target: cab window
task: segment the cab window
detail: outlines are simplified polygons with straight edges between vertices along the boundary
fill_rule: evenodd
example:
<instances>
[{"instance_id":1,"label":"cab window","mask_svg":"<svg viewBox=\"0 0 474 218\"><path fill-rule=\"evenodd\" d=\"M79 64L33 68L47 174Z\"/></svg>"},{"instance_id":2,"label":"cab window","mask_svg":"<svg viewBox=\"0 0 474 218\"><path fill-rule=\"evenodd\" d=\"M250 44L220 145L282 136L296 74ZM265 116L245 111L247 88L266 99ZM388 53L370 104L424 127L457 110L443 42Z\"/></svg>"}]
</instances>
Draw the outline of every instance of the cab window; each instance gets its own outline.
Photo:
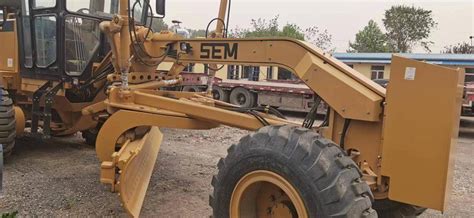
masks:
<instances>
[{"instance_id":1,"label":"cab window","mask_svg":"<svg viewBox=\"0 0 474 218\"><path fill-rule=\"evenodd\" d=\"M37 60L36 65L43 68L47 67L55 62L56 58L56 16L52 15L48 15L44 16L38 16L34 18L35 28L36 52L36 56Z\"/></svg>"},{"instance_id":2,"label":"cab window","mask_svg":"<svg viewBox=\"0 0 474 218\"><path fill-rule=\"evenodd\" d=\"M119 0L66 0L66 7L68 11L78 13L94 16L104 17L111 18L113 15L118 13L119 4Z\"/></svg>"},{"instance_id":3,"label":"cab window","mask_svg":"<svg viewBox=\"0 0 474 218\"><path fill-rule=\"evenodd\" d=\"M69 12L78 13L93 16L109 18L112 18L113 15L118 13L119 7L119 0L66 0L66 7ZM146 0L130 0L130 6L133 10L132 14L134 17L136 22L142 22L144 19L144 11L148 8L145 6Z\"/></svg>"},{"instance_id":4,"label":"cab window","mask_svg":"<svg viewBox=\"0 0 474 218\"><path fill-rule=\"evenodd\" d=\"M145 9L146 9L144 3L145 5L145 1L143 0L130 0L130 3L133 10L132 15L135 21L137 22L141 22L143 19Z\"/></svg>"},{"instance_id":5,"label":"cab window","mask_svg":"<svg viewBox=\"0 0 474 218\"><path fill-rule=\"evenodd\" d=\"M65 20L65 42L66 74L73 76L78 76L82 74L86 69L94 54L99 47L100 43L100 35L99 22L95 19L91 18L87 18L68 15Z\"/></svg>"},{"instance_id":6,"label":"cab window","mask_svg":"<svg viewBox=\"0 0 474 218\"><path fill-rule=\"evenodd\" d=\"M33 8L37 9L48 8L52 8L56 6L56 0L34 0L33 3Z\"/></svg>"}]
</instances>

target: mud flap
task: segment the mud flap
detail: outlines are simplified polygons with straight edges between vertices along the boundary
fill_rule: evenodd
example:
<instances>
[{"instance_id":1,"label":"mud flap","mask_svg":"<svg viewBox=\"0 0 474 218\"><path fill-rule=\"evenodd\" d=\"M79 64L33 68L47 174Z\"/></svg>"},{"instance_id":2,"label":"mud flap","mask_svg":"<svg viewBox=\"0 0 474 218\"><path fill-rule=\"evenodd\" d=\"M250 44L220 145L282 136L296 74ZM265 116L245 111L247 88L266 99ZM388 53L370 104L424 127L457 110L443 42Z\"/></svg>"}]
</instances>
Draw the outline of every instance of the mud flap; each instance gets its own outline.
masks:
<instances>
[{"instance_id":1,"label":"mud flap","mask_svg":"<svg viewBox=\"0 0 474 218\"><path fill-rule=\"evenodd\" d=\"M148 133L138 140L126 142L119 151L113 154L113 161L111 162L106 161L101 163L101 182L112 185L112 191L117 192L119 195L125 209L131 216L138 217L140 213L146 193L151 177L160 147L163 137L163 136L158 127L152 127Z\"/></svg>"}]
</instances>

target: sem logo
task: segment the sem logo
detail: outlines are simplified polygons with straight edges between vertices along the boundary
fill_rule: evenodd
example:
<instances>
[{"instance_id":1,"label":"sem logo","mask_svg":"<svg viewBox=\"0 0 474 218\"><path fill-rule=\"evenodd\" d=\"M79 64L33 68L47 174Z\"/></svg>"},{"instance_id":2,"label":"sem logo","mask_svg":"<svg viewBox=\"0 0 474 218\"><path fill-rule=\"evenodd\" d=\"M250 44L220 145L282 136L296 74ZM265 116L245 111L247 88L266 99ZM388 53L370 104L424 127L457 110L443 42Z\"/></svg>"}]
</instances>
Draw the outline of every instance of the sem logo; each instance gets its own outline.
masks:
<instances>
[{"instance_id":1,"label":"sem logo","mask_svg":"<svg viewBox=\"0 0 474 218\"><path fill-rule=\"evenodd\" d=\"M227 59L232 58L236 60L238 56L238 44L236 43L202 43L201 46L201 54L200 58L205 59Z\"/></svg>"}]
</instances>

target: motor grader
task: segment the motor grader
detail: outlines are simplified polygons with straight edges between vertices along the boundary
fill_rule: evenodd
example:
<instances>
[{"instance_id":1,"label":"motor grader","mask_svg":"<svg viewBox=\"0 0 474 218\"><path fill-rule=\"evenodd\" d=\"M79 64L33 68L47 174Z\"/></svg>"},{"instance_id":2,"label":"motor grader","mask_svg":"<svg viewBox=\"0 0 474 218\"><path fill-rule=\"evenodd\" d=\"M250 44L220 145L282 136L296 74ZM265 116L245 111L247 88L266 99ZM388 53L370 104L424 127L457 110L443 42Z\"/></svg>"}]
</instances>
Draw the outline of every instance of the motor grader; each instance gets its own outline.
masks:
<instances>
[{"instance_id":1,"label":"motor grader","mask_svg":"<svg viewBox=\"0 0 474 218\"><path fill-rule=\"evenodd\" d=\"M218 162L218 173L212 179L213 190L209 201L215 217L377 217L394 217L419 215L427 208L444 211L448 202L453 170L453 152L457 137L464 76L462 71L393 56L390 86L385 89L321 50L305 42L287 38L234 39L226 37L230 1L221 0L215 30L205 39L188 39L171 31L152 32L150 16L165 17L165 0L159 0L152 6L148 0L97 0L85 1L63 0L0 0L4 16L1 32L0 75L3 88L1 92L0 139L7 154L13 149L15 135L21 135L27 126L30 134L44 137L68 135L79 131L92 136L98 132L96 150L100 165L100 181L111 186L111 191L117 193L126 211L133 216L139 216L163 137L160 128L194 129L213 129L222 125L255 131L229 147L227 156ZM303 123L289 121L270 108L244 108L211 99L212 83L206 92L197 93L166 91L167 87L178 85L182 80L179 73L190 63L208 64L212 77L221 65L231 64L282 67L294 73L318 95L317 102L324 101L329 107L325 121L315 126L315 110L309 113ZM162 62L173 62L168 71L156 71ZM424 106L428 103L433 106L428 112Z\"/></svg>"}]
</instances>

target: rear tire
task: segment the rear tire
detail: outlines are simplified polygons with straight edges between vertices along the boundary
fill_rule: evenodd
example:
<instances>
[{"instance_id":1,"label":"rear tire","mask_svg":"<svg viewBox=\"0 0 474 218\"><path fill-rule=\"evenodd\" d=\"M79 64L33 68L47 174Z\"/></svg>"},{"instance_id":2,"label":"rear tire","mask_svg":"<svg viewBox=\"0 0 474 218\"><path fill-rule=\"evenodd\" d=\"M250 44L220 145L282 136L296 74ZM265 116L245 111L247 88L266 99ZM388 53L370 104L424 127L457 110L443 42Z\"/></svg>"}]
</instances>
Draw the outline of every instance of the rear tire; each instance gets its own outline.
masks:
<instances>
[{"instance_id":1,"label":"rear tire","mask_svg":"<svg viewBox=\"0 0 474 218\"><path fill-rule=\"evenodd\" d=\"M213 87L213 89L212 94L214 99L217 100L225 102L229 102L229 92L219 87Z\"/></svg>"},{"instance_id":2,"label":"rear tire","mask_svg":"<svg viewBox=\"0 0 474 218\"><path fill-rule=\"evenodd\" d=\"M218 164L219 172L212 180L213 192L210 197L210 205L213 209L213 217L229 217L233 208L238 208L239 215L246 214L242 217L259 217L258 214L247 214L262 212L266 214L280 213L282 207L273 208L284 203L283 209L288 205L287 209L295 218L294 208L301 208L299 202L285 201L278 202L274 199L281 199L279 195L272 195L268 198L265 191L268 184L279 186L281 195L294 196L282 190L289 190L270 182L265 182L249 188L242 193L249 193L237 201L233 198L238 191L241 183L249 175L261 172L269 172L282 177L288 183L303 202L303 210L308 217L328 217L332 216L345 217L377 217L375 210L371 209L371 202L373 196L367 184L361 179L362 175L353 161L335 144L310 130L293 126L268 126L241 139L237 145L233 145L229 148L227 157L220 160ZM274 203L272 207L266 207L269 201L261 199L270 199ZM260 200L247 201L248 199L260 199Z\"/></svg>"},{"instance_id":3,"label":"rear tire","mask_svg":"<svg viewBox=\"0 0 474 218\"><path fill-rule=\"evenodd\" d=\"M373 207L377 212L380 217L387 218L394 218L415 217L421 215L427 209L420 207L416 206L402 203L394 201L387 199L383 199L381 200L377 200L373 203Z\"/></svg>"},{"instance_id":4,"label":"rear tire","mask_svg":"<svg viewBox=\"0 0 474 218\"><path fill-rule=\"evenodd\" d=\"M93 146L95 147L98 134L103 124L102 122L99 122L95 128L82 131L81 131L83 139L84 138L87 145Z\"/></svg>"},{"instance_id":5,"label":"rear tire","mask_svg":"<svg viewBox=\"0 0 474 218\"><path fill-rule=\"evenodd\" d=\"M95 128L94 129L86 130L81 132L86 144L91 146L95 146L96 140L97 140L98 132Z\"/></svg>"},{"instance_id":6,"label":"rear tire","mask_svg":"<svg viewBox=\"0 0 474 218\"><path fill-rule=\"evenodd\" d=\"M184 86L182 91L185 92L201 92L203 91L202 88L201 88L197 86Z\"/></svg>"},{"instance_id":7,"label":"rear tire","mask_svg":"<svg viewBox=\"0 0 474 218\"><path fill-rule=\"evenodd\" d=\"M15 144L16 130L16 123L14 107L13 102L9 95L8 91L0 87L0 142L3 146L3 154L5 158L11 155Z\"/></svg>"},{"instance_id":8,"label":"rear tire","mask_svg":"<svg viewBox=\"0 0 474 218\"><path fill-rule=\"evenodd\" d=\"M257 95L244 88L240 87L237 88L233 89L230 95L230 103L236 105L246 108L248 108L255 107L257 103Z\"/></svg>"}]
</instances>

